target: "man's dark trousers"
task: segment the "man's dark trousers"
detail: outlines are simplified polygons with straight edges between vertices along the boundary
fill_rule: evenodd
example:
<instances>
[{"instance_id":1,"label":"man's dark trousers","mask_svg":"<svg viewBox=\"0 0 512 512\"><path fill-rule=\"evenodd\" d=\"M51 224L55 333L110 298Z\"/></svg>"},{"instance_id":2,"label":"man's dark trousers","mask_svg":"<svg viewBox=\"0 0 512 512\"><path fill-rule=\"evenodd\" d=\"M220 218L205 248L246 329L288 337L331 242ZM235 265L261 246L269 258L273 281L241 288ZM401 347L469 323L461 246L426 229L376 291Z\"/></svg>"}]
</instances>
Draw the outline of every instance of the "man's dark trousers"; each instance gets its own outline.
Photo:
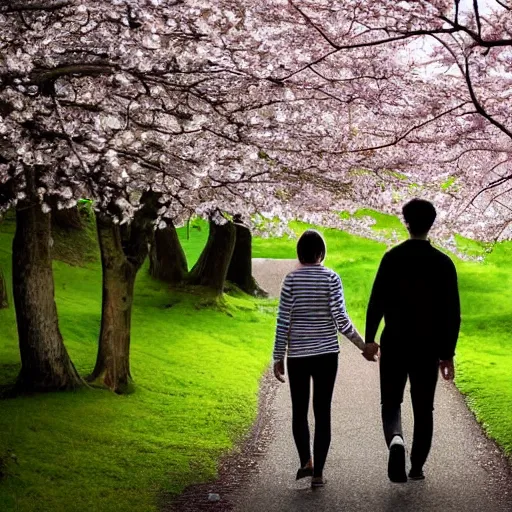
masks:
<instances>
[{"instance_id":1,"label":"man's dark trousers","mask_svg":"<svg viewBox=\"0 0 512 512\"><path fill-rule=\"evenodd\" d=\"M382 417L385 436L388 448L395 434L403 438L401 415L401 405L407 380L409 377L411 397L414 417L414 429L411 456L411 464L413 468L422 468L428 456L432 441L434 400L439 368L439 359L433 355L409 353L385 347L381 352L380 363L380 374Z\"/></svg>"}]
</instances>

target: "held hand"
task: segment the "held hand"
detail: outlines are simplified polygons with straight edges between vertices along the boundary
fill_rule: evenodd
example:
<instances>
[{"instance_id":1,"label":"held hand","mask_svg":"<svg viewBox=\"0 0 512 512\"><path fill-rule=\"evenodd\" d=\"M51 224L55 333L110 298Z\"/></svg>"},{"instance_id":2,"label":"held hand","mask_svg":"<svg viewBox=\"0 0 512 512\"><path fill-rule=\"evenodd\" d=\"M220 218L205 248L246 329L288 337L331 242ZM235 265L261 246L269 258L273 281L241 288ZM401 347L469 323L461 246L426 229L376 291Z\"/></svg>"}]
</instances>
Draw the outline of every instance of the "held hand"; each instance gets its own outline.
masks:
<instances>
[{"instance_id":1,"label":"held hand","mask_svg":"<svg viewBox=\"0 0 512 512\"><path fill-rule=\"evenodd\" d=\"M439 365L441 374L444 380L451 381L454 379L455 373L453 358L448 360L442 360Z\"/></svg>"},{"instance_id":2,"label":"held hand","mask_svg":"<svg viewBox=\"0 0 512 512\"><path fill-rule=\"evenodd\" d=\"M374 362L378 360L379 345L377 343L373 342L371 343L366 343L362 353L363 357L367 360L371 362Z\"/></svg>"},{"instance_id":3,"label":"held hand","mask_svg":"<svg viewBox=\"0 0 512 512\"><path fill-rule=\"evenodd\" d=\"M283 383L285 382L284 377L285 372L284 365L284 360L279 360L281 361L276 361L273 368L276 379Z\"/></svg>"}]
</instances>

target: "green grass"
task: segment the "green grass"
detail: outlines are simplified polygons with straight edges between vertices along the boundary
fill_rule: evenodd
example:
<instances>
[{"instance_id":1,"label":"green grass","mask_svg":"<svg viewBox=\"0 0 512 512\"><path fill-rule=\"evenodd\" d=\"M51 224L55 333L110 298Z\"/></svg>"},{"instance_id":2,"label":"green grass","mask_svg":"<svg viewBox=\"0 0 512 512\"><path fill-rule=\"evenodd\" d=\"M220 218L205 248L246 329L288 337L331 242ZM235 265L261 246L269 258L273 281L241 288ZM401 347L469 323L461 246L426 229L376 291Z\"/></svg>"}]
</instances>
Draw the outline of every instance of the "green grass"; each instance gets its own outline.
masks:
<instances>
[{"instance_id":1,"label":"green grass","mask_svg":"<svg viewBox=\"0 0 512 512\"><path fill-rule=\"evenodd\" d=\"M463 324L457 360L458 372L457 385L462 392L467 395L469 405L490 435L499 442L508 454L512 455L512 279L512 242L504 242L497 245L482 264L465 262L458 265L463 317Z\"/></svg>"},{"instance_id":2,"label":"green grass","mask_svg":"<svg viewBox=\"0 0 512 512\"><path fill-rule=\"evenodd\" d=\"M471 257L484 258L493 250L493 244L477 241L464 237L460 235L455 235L455 242L458 250L464 254Z\"/></svg>"},{"instance_id":3,"label":"green grass","mask_svg":"<svg viewBox=\"0 0 512 512\"><path fill-rule=\"evenodd\" d=\"M122 396L95 390L32 396L0 401L0 510L26 512L96 510L103 512L127 510L154 511L162 493L176 494L189 484L214 478L220 455L231 449L255 418L258 380L270 360L275 317L271 310L276 301L258 301L241 295L227 296L224 310L196 307L202 298L182 292L172 292L149 277L145 266L137 278L133 317L132 370L137 387L134 395ZM458 244L487 257L484 263L457 261L462 301L463 323L457 358L457 384L487 431L512 455L512 358L510 335L512 328L512 243L499 243L489 255L482 245L459 237ZM70 354L82 375L90 372L95 360L100 317L101 274L97 259L75 267L59 261L54 263L57 302L61 327ZM358 328L363 330L365 308L376 269L387 245L331 229L322 229L328 245L326 264L341 273L347 298L348 309ZM0 385L13 381L20 367L13 307L0 313ZM254 239L254 257L295 258L296 239L286 237L279 239ZM209 234L205 221L192 221L188 240L186 227L178 231L192 268ZM0 264L10 279L10 248L13 224L7 221L0 225ZM356 213L376 218L374 229L400 231L398 219L366 210ZM297 222L290 225L297 234L310 226Z\"/></svg>"},{"instance_id":4,"label":"green grass","mask_svg":"<svg viewBox=\"0 0 512 512\"><path fill-rule=\"evenodd\" d=\"M162 492L177 493L190 483L215 478L219 457L230 449L252 423L256 412L258 381L270 359L274 316L265 305L274 303L236 296L226 298L226 306L222 311L196 306L202 299L191 294L171 292L165 286L151 280L145 267L140 271L136 285L132 337L132 372L137 386L134 395L118 396L106 391L84 390L74 393L43 394L0 401L0 475L0 510L73 512L85 510L112 511L155 511ZM100 318L101 274L98 262L79 268L55 261L54 265L57 302L62 332L69 352L79 371L84 375L91 371L95 360ZM0 385L13 381L20 368L13 307L0 312ZM0 264L10 279L11 226L3 223L0 234ZM192 241L187 248L191 259L197 257Z\"/></svg>"},{"instance_id":5,"label":"green grass","mask_svg":"<svg viewBox=\"0 0 512 512\"><path fill-rule=\"evenodd\" d=\"M361 219L368 217L374 221L371 227L373 230L378 231L382 234L389 236L396 234L400 240L405 240L408 235L407 231L404 225L398 217L373 210L364 208L358 210L352 215L347 212L340 212L340 217L343 219L348 219L352 217L357 219Z\"/></svg>"},{"instance_id":6,"label":"green grass","mask_svg":"<svg viewBox=\"0 0 512 512\"><path fill-rule=\"evenodd\" d=\"M190 221L188 231L186 226L177 229L180 240L187 257L188 267L190 271L196 262L200 254L208 239L208 222L201 219L194 219Z\"/></svg>"}]
</instances>

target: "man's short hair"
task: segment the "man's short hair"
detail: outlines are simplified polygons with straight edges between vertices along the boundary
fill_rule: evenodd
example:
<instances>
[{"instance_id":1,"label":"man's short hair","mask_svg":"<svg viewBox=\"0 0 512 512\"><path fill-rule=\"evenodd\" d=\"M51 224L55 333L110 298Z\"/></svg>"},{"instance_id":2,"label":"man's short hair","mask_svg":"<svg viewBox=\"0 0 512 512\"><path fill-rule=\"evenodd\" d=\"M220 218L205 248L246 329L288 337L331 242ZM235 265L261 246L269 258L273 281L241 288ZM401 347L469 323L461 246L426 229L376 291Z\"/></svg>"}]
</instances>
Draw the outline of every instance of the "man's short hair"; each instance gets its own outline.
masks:
<instances>
[{"instance_id":1,"label":"man's short hair","mask_svg":"<svg viewBox=\"0 0 512 512\"><path fill-rule=\"evenodd\" d=\"M297 254L299 261L303 264L314 264L325 259L326 251L326 247L325 242L321 234L317 230L309 229L303 233L299 239L297 245Z\"/></svg>"},{"instance_id":2,"label":"man's short hair","mask_svg":"<svg viewBox=\"0 0 512 512\"><path fill-rule=\"evenodd\" d=\"M414 199L405 204L402 210L405 222L408 224L409 230L412 235L423 235L428 233L436 218L436 211L434 205L428 201L420 199Z\"/></svg>"}]
</instances>

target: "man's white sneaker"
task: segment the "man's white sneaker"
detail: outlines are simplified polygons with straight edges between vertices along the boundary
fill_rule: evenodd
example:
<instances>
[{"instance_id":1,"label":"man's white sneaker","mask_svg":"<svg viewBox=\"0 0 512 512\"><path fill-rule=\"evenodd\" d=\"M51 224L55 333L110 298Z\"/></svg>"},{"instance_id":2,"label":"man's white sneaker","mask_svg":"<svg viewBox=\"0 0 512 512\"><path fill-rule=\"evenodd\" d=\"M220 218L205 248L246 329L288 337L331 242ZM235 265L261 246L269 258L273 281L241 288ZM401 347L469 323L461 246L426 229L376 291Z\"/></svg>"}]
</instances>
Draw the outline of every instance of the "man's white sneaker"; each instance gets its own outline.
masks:
<instances>
[{"instance_id":1,"label":"man's white sneaker","mask_svg":"<svg viewBox=\"0 0 512 512\"><path fill-rule=\"evenodd\" d=\"M404 442L401 436L396 435L392 440L389 447L388 476L392 482L399 483L407 482L406 465L406 458Z\"/></svg>"}]
</instances>

